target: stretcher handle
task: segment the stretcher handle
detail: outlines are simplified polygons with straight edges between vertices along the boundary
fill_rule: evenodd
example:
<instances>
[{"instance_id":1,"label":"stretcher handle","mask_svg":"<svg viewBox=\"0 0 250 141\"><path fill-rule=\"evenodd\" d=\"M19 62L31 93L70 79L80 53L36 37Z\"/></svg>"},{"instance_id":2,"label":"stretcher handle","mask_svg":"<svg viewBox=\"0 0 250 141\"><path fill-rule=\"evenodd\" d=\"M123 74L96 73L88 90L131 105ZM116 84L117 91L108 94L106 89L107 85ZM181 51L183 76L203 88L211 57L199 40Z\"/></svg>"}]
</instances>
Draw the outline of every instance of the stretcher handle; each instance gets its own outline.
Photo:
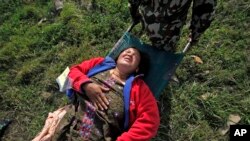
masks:
<instances>
[{"instance_id":1,"label":"stretcher handle","mask_svg":"<svg viewBox=\"0 0 250 141\"><path fill-rule=\"evenodd\" d=\"M129 27L127 30L127 32L131 32L132 28L133 29L136 24L136 23L133 22Z\"/></svg>"},{"instance_id":2,"label":"stretcher handle","mask_svg":"<svg viewBox=\"0 0 250 141\"><path fill-rule=\"evenodd\" d=\"M191 47L192 45L191 46L192 39L190 38L189 37L188 42L182 52L183 53L185 54Z\"/></svg>"}]
</instances>

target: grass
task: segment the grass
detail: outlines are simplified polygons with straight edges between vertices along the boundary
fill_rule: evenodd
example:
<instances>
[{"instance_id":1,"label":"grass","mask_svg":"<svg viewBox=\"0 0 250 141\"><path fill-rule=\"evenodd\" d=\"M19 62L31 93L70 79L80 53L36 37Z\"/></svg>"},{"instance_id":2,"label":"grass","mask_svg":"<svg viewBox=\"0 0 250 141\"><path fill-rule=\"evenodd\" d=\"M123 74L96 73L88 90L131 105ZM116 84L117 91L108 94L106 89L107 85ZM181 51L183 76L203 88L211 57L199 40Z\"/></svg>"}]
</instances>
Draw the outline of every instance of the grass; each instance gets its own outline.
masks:
<instances>
[{"instance_id":1,"label":"grass","mask_svg":"<svg viewBox=\"0 0 250 141\"><path fill-rule=\"evenodd\" d=\"M16 1L3 1L0 5L1 14L0 19L0 104L0 119L11 118L13 121L9 127L2 139L8 141L31 140L42 128L48 113L53 111L60 106L67 104L67 100L64 94L58 92L58 87L55 81L56 77L68 66L78 63L85 59L91 58L95 56L105 56L114 44L120 37L129 25L130 17L126 1L110 0L103 2L98 2L95 11L88 11L84 6L73 0L64 3L64 7L60 15L57 15L53 9L53 3L49 1L29 1L18 2ZM161 124L157 135L153 140L159 141L174 140L229 140L229 134L221 135L218 130L226 126L229 115L234 114L241 116L240 124L250 124L250 64L249 49L250 39L250 14L250 2L246 0L239 1L233 0L226 1L222 0L218 0L218 4L214 21L208 30L204 33L199 42L186 56L176 72L181 83L171 82L162 95L160 100L161 118ZM182 37L178 45L180 51L185 44L188 33L188 27L185 26L182 33ZM204 64L198 64L194 62L192 55L198 55L202 60ZM202 98L205 94L208 98Z\"/></svg>"}]
</instances>

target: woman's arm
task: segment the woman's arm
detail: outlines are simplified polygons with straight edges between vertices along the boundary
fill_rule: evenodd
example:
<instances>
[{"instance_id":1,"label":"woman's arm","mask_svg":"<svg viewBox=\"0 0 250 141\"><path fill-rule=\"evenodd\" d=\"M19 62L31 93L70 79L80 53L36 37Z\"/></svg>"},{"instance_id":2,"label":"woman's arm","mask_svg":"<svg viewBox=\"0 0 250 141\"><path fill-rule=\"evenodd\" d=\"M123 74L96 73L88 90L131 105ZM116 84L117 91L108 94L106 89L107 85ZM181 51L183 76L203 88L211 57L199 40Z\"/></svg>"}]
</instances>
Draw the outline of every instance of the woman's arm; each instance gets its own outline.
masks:
<instances>
[{"instance_id":1,"label":"woman's arm","mask_svg":"<svg viewBox=\"0 0 250 141\"><path fill-rule=\"evenodd\" d=\"M90 82L90 80L87 75L88 71L98 64L102 62L105 59L101 57L97 57L99 58L95 58L85 61L84 61L81 63L77 65L72 66L70 69L70 71L68 75L70 80L70 82L72 86L72 88L78 92L82 93L81 86L81 85L85 83Z\"/></svg>"},{"instance_id":2,"label":"woman's arm","mask_svg":"<svg viewBox=\"0 0 250 141\"><path fill-rule=\"evenodd\" d=\"M130 127L128 131L123 133L122 135L117 138L117 141L147 141L154 137L156 135L160 122L159 112L158 108L157 103L152 93L146 84L141 80L136 80L131 91L130 106Z\"/></svg>"},{"instance_id":3,"label":"woman's arm","mask_svg":"<svg viewBox=\"0 0 250 141\"><path fill-rule=\"evenodd\" d=\"M105 59L98 57L100 58L96 58L86 61L85 61L78 65L76 65L70 68L69 76L73 89L77 91L78 92L82 93L82 91L85 91L87 96L96 108L100 108L101 110L109 108L108 107L109 103L104 93L108 91L108 89L100 85L93 83L88 83L92 81L90 79L87 75L90 69L91 69L98 64L100 64Z\"/></svg>"}]
</instances>

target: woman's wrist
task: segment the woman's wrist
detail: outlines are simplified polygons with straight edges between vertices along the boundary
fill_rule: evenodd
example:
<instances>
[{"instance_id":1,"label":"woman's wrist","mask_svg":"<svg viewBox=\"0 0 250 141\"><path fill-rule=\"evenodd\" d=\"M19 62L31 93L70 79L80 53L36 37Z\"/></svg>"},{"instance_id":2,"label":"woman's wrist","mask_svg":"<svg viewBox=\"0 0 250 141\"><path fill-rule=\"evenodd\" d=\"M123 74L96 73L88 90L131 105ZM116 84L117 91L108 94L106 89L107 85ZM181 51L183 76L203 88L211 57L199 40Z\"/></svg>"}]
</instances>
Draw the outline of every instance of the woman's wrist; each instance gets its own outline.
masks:
<instances>
[{"instance_id":1,"label":"woman's wrist","mask_svg":"<svg viewBox=\"0 0 250 141\"><path fill-rule=\"evenodd\" d=\"M86 91L86 87L90 84L94 82L91 81L87 81L89 82L86 82L82 84L81 83L81 88L82 92L85 92Z\"/></svg>"}]
</instances>

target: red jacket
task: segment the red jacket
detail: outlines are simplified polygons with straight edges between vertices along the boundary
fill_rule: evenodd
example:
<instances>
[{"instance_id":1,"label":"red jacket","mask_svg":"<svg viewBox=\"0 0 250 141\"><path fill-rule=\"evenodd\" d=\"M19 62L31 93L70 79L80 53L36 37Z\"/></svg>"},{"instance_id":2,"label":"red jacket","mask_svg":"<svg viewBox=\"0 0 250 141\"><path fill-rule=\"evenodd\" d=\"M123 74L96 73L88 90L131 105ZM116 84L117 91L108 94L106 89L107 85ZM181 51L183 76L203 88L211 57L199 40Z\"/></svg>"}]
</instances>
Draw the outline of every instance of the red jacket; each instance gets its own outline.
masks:
<instances>
[{"instance_id":1,"label":"red jacket","mask_svg":"<svg viewBox=\"0 0 250 141\"><path fill-rule=\"evenodd\" d=\"M157 104L155 99L152 93L144 81L139 78L135 78L135 79L132 84L132 87L130 95L129 118L129 127L128 131L122 133L117 139L117 141L145 141L149 140L156 135L160 123L160 119ZM105 59L100 57L96 58L85 61L78 65L76 65L70 68L69 76L71 80L72 84L74 90L81 92L81 85L86 82L91 81L90 80L87 75L88 71L98 64L99 64Z\"/></svg>"}]
</instances>

